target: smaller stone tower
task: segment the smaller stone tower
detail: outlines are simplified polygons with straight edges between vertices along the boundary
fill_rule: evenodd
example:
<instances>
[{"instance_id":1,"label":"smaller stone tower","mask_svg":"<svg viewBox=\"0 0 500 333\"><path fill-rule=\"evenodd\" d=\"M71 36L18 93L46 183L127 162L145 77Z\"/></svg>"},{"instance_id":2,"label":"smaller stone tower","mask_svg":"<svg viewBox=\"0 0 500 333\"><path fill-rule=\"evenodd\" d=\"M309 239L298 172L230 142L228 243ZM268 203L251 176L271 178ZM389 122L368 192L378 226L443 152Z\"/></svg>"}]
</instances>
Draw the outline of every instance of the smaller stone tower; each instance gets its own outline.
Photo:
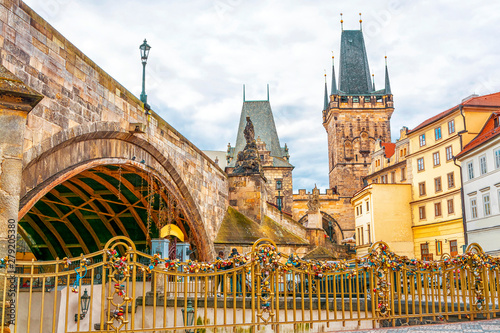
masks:
<instances>
[{"instance_id":1,"label":"smaller stone tower","mask_svg":"<svg viewBox=\"0 0 500 333\"><path fill-rule=\"evenodd\" d=\"M287 145L281 148L269 100L269 85L267 92L267 100L249 101L245 100L245 85L243 88L243 105L241 113L236 143L233 148L229 143L227 153L227 163L226 171L229 175L238 169L238 162L239 156L244 149L246 144L245 135L245 129L248 117L253 124L256 147L268 195L267 201L279 208L284 212L291 213L293 202L292 171L294 167L289 162L289 153ZM229 204L234 206L235 202Z\"/></svg>"}]
</instances>

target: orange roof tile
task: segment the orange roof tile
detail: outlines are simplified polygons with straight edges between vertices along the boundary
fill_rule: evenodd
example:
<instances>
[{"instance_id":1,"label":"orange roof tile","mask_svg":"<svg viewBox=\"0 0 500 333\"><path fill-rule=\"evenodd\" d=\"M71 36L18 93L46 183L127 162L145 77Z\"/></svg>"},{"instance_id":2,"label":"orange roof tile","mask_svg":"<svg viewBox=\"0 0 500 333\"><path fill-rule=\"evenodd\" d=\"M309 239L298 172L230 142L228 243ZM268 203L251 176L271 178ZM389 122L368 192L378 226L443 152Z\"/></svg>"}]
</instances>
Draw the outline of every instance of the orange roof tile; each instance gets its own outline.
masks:
<instances>
[{"instance_id":1,"label":"orange roof tile","mask_svg":"<svg viewBox=\"0 0 500 333\"><path fill-rule=\"evenodd\" d=\"M392 157L395 151L395 147L396 145L395 143L387 142L386 143L382 142L381 144L385 149L385 154L386 158L388 158Z\"/></svg>"},{"instance_id":2,"label":"orange roof tile","mask_svg":"<svg viewBox=\"0 0 500 333\"><path fill-rule=\"evenodd\" d=\"M496 111L489 117L479 134L463 148L461 152L456 155L457 158L474 149L492 139L500 135L500 126L495 126L495 119L498 119L500 116L500 111Z\"/></svg>"},{"instance_id":3,"label":"orange roof tile","mask_svg":"<svg viewBox=\"0 0 500 333\"><path fill-rule=\"evenodd\" d=\"M416 131L436 121L445 117L455 111L461 106L467 106L471 107L478 106L484 107L491 106L496 106L500 107L500 92L481 96L472 97L461 103L426 120L413 129L407 132L409 133Z\"/></svg>"}]
</instances>

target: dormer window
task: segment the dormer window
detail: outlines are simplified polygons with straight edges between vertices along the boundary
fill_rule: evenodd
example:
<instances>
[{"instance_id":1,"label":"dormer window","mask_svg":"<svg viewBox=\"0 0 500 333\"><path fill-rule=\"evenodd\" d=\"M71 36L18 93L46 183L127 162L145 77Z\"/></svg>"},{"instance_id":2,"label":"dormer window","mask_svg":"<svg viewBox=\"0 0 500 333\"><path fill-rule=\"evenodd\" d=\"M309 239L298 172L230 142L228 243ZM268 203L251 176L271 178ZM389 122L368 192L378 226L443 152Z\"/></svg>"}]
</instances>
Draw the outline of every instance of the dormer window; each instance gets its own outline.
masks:
<instances>
[{"instance_id":1,"label":"dormer window","mask_svg":"<svg viewBox=\"0 0 500 333\"><path fill-rule=\"evenodd\" d=\"M359 97L353 97L353 102L355 103L359 103Z\"/></svg>"},{"instance_id":2,"label":"dormer window","mask_svg":"<svg viewBox=\"0 0 500 333\"><path fill-rule=\"evenodd\" d=\"M366 102L364 103L369 103L370 101L370 97L365 97L364 101Z\"/></svg>"}]
</instances>

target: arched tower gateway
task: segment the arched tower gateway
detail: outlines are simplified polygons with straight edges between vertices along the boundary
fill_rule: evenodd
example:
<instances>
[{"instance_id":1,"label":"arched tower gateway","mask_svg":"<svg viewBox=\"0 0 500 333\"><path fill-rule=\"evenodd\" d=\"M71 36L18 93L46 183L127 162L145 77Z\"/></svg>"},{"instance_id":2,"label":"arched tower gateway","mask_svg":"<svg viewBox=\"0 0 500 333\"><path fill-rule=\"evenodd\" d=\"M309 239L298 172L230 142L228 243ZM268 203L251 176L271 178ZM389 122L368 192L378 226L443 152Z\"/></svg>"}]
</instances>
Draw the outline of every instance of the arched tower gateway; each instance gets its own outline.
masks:
<instances>
[{"instance_id":1,"label":"arched tower gateway","mask_svg":"<svg viewBox=\"0 0 500 333\"><path fill-rule=\"evenodd\" d=\"M390 119L394 109L387 67L386 62L385 75L385 87L377 91L371 77L362 30L343 30L341 37L339 88L336 84L334 67L332 63L332 84L331 93L328 97L327 89L325 81L325 98L323 112L323 123L328 136L329 172L329 183L331 188L336 189L341 198L344 198L345 214L344 219L351 220L354 225L353 211L348 200L363 186L363 177L367 175L370 164L370 152L373 151L376 138L386 142L390 141Z\"/></svg>"}]
</instances>

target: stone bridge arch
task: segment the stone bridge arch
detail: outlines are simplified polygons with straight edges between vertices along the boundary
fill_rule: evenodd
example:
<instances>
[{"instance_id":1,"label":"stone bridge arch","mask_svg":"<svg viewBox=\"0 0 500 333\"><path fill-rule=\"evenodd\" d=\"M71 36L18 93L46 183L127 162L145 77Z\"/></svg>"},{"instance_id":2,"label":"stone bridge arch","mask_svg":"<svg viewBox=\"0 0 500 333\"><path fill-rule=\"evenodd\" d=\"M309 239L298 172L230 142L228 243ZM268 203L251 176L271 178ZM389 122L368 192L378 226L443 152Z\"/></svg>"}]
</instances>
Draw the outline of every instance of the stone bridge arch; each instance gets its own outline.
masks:
<instances>
[{"instance_id":1,"label":"stone bridge arch","mask_svg":"<svg viewBox=\"0 0 500 333\"><path fill-rule=\"evenodd\" d=\"M70 224L77 220L87 229L92 227L78 208L71 214L56 207L46 208L58 205L77 207L77 203L95 200L95 205L88 204L81 208L88 210L94 210L101 220L106 220L106 216L111 219L110 214L120 213L109 207L102 212L103 205L98 203L103 200L98 191L92 191L92 186L84 183L89 178L107 188L115 202L118 198L117 187L109 185L116 182L116 168L122 168L140 175L141 180L152 176L173 201L192 237L192 241L198 250L200 259L209 259L213 254L213 243L193 196L177 169L172 163L170 153L162 152L143 135L122 130L119 123L109 122L99 122L91 125L83 126L60 132L24 153L19 214L19 230L24 238L32 242L36 239L40 240L42 234L50 232L57 241L60 249L66 244L57 231L52 219L63 217L68 227L66 235L74 234L72 239L78 238L79 231ZM80 238L75 246L84 253L96 250L95 246L90 247L85 244L95 242L101 249L103 240L96 236L96 231L91 229L89 240ZM72 189L74 197L72 206L70 199L62 197L60 193L54 189L58 187ZM145 232L144 214L135 212L133 216L136 224ZM114 170L115 176L112 182L92 173L112 174ZM55 217L40 213L37 203L53 213L57 213ZM42 246L51 247L47 253L61 255L61 250L56 251L54 244L44 244ZM127 231L127 226L123 225L119 227L121 233L134 239ZM31 237L22 225L29 225L32 233L38 233L37 237ZM66 256L75 255L70 249L63 249ZM148 205L138 194L136 200L142 200L142 207ZM108 226L112 237L113 227ZM33 215L40 217L35 222ZM45 235L45 242L51 242ZM122 202L129 206L131 202ZM33 248L39 245L31 244ZM59 202L65 200L65 204Z\"/></svg>"},{"instance_id":2,"label":"stone bridge arch","mask_svg":"<svg viewBox=\"0 0 500 333\"><path fill-rule=\"evenodd\" d=\"M24 217L35 206L37 201L52 190L77 174L76 169L86 173L98 167L123 165L131 170L143 170L146 166L162 184L170 186L170 191L183 210L187 223L197 235L202 257L213 257L212 243L228 207L228 193L227 174L197 147L95 63L21 0L15 0L3 4L5 15L0 15L0 24L10 31L1 41L2 55L0 62L0 120L10 126L0 126L0 243L0 257L4 257L12 231L16 229L16 216ZM47 234L52 227L47 226Z\"/></svg>"}]
</instances>

